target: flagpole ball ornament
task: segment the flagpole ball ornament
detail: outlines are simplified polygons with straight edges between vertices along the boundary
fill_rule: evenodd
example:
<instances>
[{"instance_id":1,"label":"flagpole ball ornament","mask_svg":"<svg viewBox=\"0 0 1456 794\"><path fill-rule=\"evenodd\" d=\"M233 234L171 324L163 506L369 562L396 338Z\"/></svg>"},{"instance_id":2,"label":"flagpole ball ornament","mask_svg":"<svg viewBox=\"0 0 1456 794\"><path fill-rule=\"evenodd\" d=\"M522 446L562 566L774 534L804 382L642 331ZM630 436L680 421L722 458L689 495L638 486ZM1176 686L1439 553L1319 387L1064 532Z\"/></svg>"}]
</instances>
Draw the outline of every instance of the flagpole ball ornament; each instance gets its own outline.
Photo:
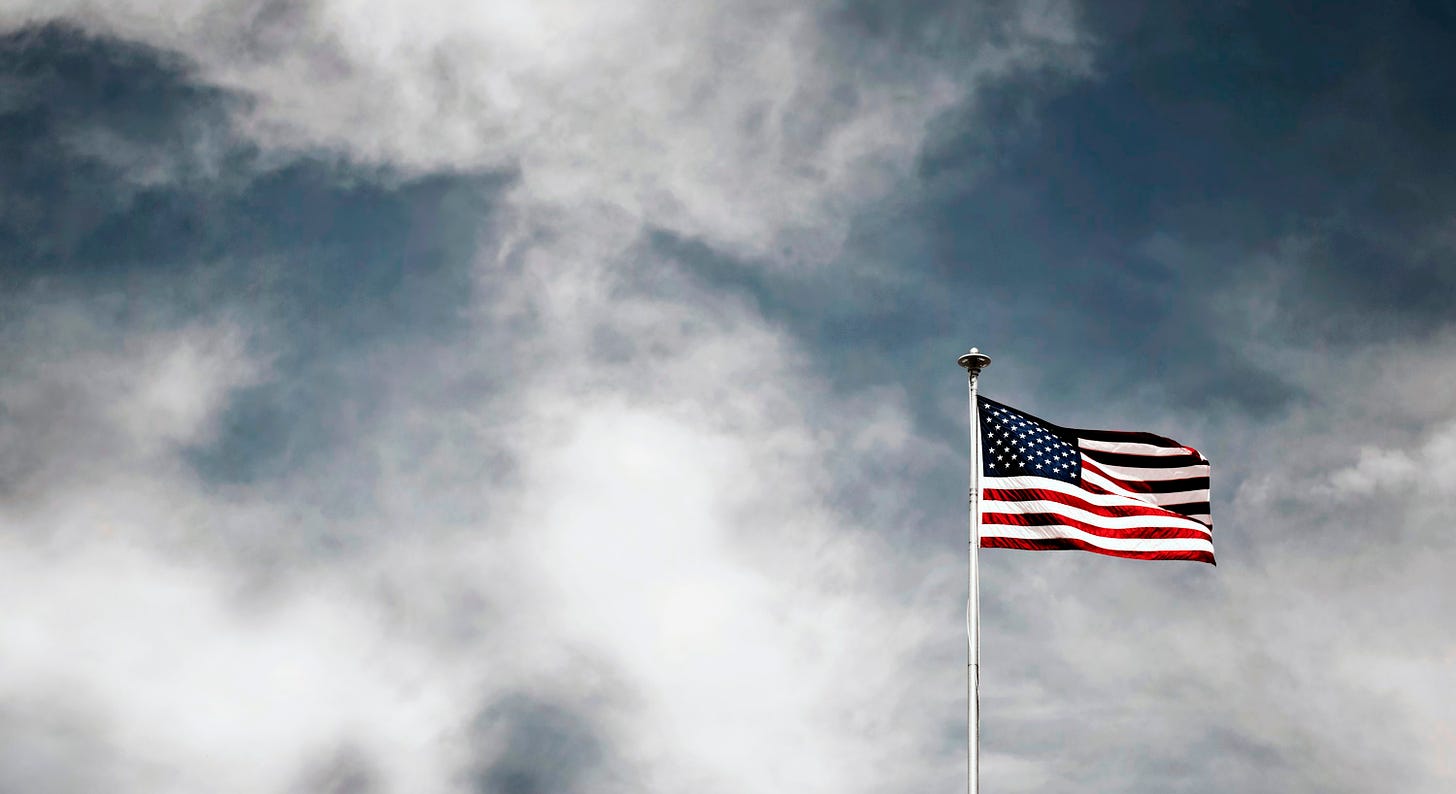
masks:
<instances>
[{"instance_id":1,"label":"flagpole ball ornament","mask_svg":"<svg viewBox=\"0 0 1456 794\"><path fill-rule=\"evenodd\" d=\"M957 361L959 365L968 370L969 374L973 376L978 375L991 361L990 357L979 352L978 348L972 347L969 352L960 356Z\"/></svg>"}]
</instances>

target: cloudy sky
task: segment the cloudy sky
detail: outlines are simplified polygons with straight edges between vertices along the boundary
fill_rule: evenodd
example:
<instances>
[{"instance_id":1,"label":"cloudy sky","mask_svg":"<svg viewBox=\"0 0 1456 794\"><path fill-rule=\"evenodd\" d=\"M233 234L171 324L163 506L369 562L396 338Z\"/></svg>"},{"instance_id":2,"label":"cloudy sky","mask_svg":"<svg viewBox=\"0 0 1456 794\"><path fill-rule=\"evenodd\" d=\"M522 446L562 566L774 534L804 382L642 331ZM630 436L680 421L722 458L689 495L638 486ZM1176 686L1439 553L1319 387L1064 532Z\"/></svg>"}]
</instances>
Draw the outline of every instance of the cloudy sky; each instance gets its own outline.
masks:
<instances>
[{"instance_id":1,"label":"cloudy sky","mask_svg":"<svg viewBox=\"0 0 1456 794\"><path fill-rule=\"evenodd\" d=\"M983 789L989 792L1448 792L1456 789L1456 532L1456 4L1317 3L569 0L0 0L0 793L291 794L855 794L963 790L966 404L957 355L973 344L994 356L984 393L1065 425L1160 431L1212 458L1219 566L993 550L983 554Z\"/></svg>"}]
</instances>

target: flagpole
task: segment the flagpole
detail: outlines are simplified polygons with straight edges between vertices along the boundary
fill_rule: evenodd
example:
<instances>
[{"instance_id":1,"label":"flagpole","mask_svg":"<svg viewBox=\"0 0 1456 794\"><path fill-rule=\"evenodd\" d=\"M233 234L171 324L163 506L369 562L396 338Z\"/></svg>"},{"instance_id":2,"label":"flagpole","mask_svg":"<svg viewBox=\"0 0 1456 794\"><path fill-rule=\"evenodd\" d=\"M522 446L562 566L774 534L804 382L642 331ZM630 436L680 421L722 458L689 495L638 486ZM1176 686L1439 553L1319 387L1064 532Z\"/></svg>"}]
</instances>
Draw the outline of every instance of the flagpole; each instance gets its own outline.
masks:
<instances>
[{"instance_id":1,"label":"flagpole","mask_svg":"<svg viewBox=\"0 0 1456 794\"><path fill-rule=\"evenodd\" d=\"M959 357L957 363L967 370L969 389L969 419L971 442L971 458L969 488L968 598L967 609L968 644L967 690L968 698L968 794L979 794L979 667L980 645L979 618L979 557L981 518L980 480L982 469L982 450L977 401L979 374L992 360L973 346L969 352Z\"/></svg>"}]
</instances>

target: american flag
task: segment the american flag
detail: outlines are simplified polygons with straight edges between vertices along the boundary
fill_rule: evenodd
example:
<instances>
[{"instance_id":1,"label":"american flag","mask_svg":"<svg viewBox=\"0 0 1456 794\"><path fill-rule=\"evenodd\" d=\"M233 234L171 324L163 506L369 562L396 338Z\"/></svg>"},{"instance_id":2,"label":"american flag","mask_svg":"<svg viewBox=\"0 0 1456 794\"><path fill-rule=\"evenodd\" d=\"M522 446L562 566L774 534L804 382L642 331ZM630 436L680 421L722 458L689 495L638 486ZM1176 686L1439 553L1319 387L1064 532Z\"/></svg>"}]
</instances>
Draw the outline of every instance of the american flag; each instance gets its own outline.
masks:
<instances>
[{"instance_id":1,"label":"american flag","mask_svg":"<svg viewBox=\"0 0 1456 794\"><path fill-rule=\"evenodd\" d=\"M981 396L978 400L982 449L981 546L1038 550L1077 549L1135 559L1181 559L1214 563L1210 501L1210 464L1196 449L1151 433L1064 428Z\"/></svg>"}]
</instances>

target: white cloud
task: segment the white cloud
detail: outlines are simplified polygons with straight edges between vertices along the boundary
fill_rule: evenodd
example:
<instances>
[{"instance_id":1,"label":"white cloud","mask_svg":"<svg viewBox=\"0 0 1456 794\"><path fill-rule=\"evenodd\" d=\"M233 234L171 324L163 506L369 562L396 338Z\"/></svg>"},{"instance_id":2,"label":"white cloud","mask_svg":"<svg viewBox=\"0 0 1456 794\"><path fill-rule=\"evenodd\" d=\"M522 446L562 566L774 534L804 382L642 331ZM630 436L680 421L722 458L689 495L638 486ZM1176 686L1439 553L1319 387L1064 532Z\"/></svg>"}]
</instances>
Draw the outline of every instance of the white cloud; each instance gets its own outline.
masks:
<instances>
[{"instance_id":1,"label":"white cloud","mask_svg":"<svg viewBox=\"0 0 1456 794\"><path fill-rule=\"evenodd\" d=\"M574 348L586 308L597 326L613 324L620 304L577 297L535 307L562 334L522 340L527 353L551 352L562 367L534 370L505 393L506 417L447 388L451 379L477 375L499 360L500 348L423 348L409 351L413 369L380 374L420 386L339 452L343 458L412 455L369 494L388 510L346 522L310 510L311 479L348 476L332 462L253 488L213 489L178 463L179 439L196 440L245 379L229 334L165 332L108 354L109 377L69 379L86 425L125 442L84 479L35 482L39 505L4 513L3 596L11 606L0 619L0 692L29 692L55 710L81 714L105 753L70 744L59 752L112 758L101 774L116 791L285 791L342 748L362 754L382 791L461 791L463 769L500 748L472 743L472 720L490 703L524 690L590 712L602 695L623 700L603 718L604 742L632 791L867 791L952 777L958 756L938 751L943 714L922 707L955 689L959 636L942 636L927 604L953 604L959 573L954 561L904 558L828 499L832 479L856 464L836 459L838 449L903 460L906 472L945 452L908 434L892 395L878 394L875 421L861 428L855 402L842 403L801 369L795 349L743 307L635 299L623 320L630 330L666 331L649 355L602 362ZM505 446L520 467L518 476L457 491L453 479ZM230 548L277 544L287 564L260 590ZM307 551L311 540L366 530L380 530L358 553L336 558ZM32 425L75 421L37 404L24 409ZM148 388L117 389L126 372ZM421 447L420 439L441 437L451 445ZM461 525L455 515L490 515Z\"/></svg>"},{"instance_id":2,"label":"white cloud","mask_svg":"<svg viewBox=\"0 0 1456 794\"><path fill-rule=\"evenodd\" d=\"M443 738L465 718L460 675L449 662L408 644L392 642L368 602L361 602L326 579L274 606L243 607L214 567L167 558L136 544L130 533L158 529L125 527L81 543L41 551L10 538L6 543L1 590L11 607L0 621L0 689L46 702L50 710L77 711L107 751L94 759L115 767L106 788L123 791L285 791L312 759L349 742L363 748L397 790L443 791L450 767L437 763ZM91 752L77 757L63 754L56 766L90 763Z\"/></svg>"},{"instance_id":3,"label":"white cloud","mask_svg":"<svg viewBox=\"0 0 1456 794\"><path fill-rule=\"evenodd\" d=\"M1419 463L1404 451L1364 447L1358 451L1358 461L1355 465L1336 471L1331 475L1327 492L1331 495L1367 495L1374 491L1396 487L1417 485L1423 481L1423 471Z\"/></svg>"},{"instance_id":4,"label":"white cloud","mask_svg":"<svg viewBox=\"0 0 1456 794\"><path fill-rule=\"evenodd\" d=\"M48 1L11 6L0 19L13 25L56 17L186 54L198 63L205 78L252 97L251 135L270 145L320 150L409 170L477 168L518 170L517 202L534 209L606 204L637 224L648 223L758 256L820 262L832 257L843 239L846 218L906 179L931 119L966 98L979 83L1025 68L1086 69L1086 56L1066 3L1027 4L1008 20L971 21L963 32L968 49L951 62L869 37L834 37L823 29L830 6L819 3L612 2L372 3L326 0L294 5L234 0L109 3Z\"/></svg>"},{"instance_id":5,"label":"white cloud","mask_svg":"<svg viewBox=\"0 0 1456 794\"><path fill-rule=\"evenodd\" d=\"M0 360L8 375L0 384L0 439L10 451L0 471L12 484L76 482L168 461L182 447L207 441L215 430L214 420L233 390L256 382L267 370L267 364L248 351L246 331L227 318L178 326L154 317L130 327L114 323L116 307L110 298L87 302L64 299L35 310L12 298L6 306L11 321L0 334Z\"/></svg>"}]
</instances>

